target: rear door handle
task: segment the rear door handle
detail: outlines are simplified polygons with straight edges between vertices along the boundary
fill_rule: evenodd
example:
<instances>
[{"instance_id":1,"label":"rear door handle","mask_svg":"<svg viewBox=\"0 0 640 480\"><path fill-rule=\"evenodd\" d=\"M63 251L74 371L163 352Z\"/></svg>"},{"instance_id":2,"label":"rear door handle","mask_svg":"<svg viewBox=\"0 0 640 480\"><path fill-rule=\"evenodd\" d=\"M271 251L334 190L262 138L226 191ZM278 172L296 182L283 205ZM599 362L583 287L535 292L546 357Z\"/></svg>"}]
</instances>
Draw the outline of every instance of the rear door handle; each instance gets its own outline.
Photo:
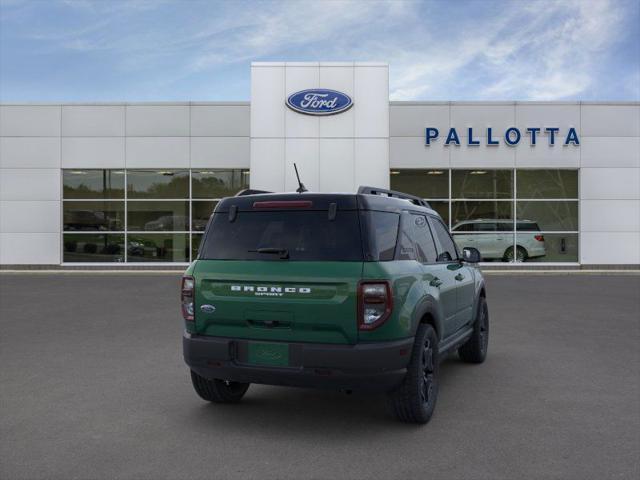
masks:
<instances>
[{"instance_id":1,"label":"rear door handle","mask_svg":"<svg viewBox=\"0 0 640 480\"><path fill-rule=\"evenodd\" d=\"M465 277L461 274L460 273L458 274L454 277L456 279L454 280L460 281L464 279Z\"/></svg>"},{"instance_id":2,"label":"rear door handle","mask_svg":"<svg viewBox=\"0 0 640 480\"><path fill-rule=\"evenodd\" d=\"M435 277L430 281L429 285L435 287L439 287L443 283L439 278Z\"/></svg>"}]
</instances>

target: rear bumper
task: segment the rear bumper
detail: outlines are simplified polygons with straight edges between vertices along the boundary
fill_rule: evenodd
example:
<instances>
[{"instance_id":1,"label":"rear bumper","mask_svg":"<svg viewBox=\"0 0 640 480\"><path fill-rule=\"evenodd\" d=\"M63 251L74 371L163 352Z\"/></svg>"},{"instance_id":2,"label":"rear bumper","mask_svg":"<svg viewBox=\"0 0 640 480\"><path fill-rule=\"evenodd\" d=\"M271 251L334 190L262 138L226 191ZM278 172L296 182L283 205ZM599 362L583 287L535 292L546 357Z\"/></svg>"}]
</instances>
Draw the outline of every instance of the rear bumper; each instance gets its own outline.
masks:
<instances>
[{"instance_id":1,"label":"rear bumper","mask_svg":"<svg viewBox=\"0 0 640 480\"><path fill-rule=\"evenodd\" d=\"M185 332L183 338L184 360L192 370L204 377L252 383L362 391L388 391L398 386L403 380L410 357L413 344L412 338L397 341L344 345L301 343L289 343L289 367L275 367L247 364L249 340L218 337L193 335Z\"/></svg>"},{"instance_id":2,"label":"rear bumper","mask_svg":"<svg viewBox=\"0 0 640 480\"><path fill-rule=\"evenodd\" d=\"M543 243L538 244L540 245L536 245L532 247L528 250L528 254L529 258L533 258L542 256L546 255L546 251L545 247Z\"/></svg>"}]
</instances>

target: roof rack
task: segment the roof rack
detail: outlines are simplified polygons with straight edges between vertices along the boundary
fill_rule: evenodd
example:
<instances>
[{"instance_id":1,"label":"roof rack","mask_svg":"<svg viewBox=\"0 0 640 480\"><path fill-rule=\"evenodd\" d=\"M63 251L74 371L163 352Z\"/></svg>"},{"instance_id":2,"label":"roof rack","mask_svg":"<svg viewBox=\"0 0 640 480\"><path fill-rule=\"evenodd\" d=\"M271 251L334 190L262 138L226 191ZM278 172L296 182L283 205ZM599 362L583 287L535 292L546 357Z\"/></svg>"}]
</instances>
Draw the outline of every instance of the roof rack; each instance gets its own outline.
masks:
<instances>
[{"instance_id":1,"label":"roof rack","mask_svg":"<svg viewBox=\"0 0 640 480\"><path fill-rule=\"evenodd\" d=\"M261 190L251 189L245 189L240 191L235 194L235 197L251 195L258 194L262 194L273 193L273 192Z\"/></svg>"},{"instance_id":2,"label":"roof rack","mask_svg":"<svg viewBox=\"0 0 640 480\"><path fill-rule=\"evenodd\" d=\"M374 187L366 186L360 186L357 193L360 194L366 194L384 196L402 199L407 200L416 205L422 206L427 208L431 208L428 202L419 197L404 193L396 191Z\"/></svg>"}]
</instances>

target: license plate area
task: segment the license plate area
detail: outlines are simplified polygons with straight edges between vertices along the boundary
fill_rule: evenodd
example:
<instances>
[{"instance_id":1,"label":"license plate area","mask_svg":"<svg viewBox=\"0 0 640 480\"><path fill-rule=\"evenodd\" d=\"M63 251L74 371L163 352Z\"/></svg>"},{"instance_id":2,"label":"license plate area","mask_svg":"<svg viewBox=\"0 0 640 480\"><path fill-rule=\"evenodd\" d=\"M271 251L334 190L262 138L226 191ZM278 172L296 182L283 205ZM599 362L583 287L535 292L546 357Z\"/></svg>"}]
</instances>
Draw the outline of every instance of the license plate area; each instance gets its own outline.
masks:
<instances>
[{"instance_id":1,"label":"license plate area","mask_svg":"<svg viewBox=\"0 0 640 480\"><path fill-rule=\"evenodd\" d=\"M289 367L289 344L285 343L253 342L248 343L247 364L268 366Z\"/></svg>"}]
</instances>

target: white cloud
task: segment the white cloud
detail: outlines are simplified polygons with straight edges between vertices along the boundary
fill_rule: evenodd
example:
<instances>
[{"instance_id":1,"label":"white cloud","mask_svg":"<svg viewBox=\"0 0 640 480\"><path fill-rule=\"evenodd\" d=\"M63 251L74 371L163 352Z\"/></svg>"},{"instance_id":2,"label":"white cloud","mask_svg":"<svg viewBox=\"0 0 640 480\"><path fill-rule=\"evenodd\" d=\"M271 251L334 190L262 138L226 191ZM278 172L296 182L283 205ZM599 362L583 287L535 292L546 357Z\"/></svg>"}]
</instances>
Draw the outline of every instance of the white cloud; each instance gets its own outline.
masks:
<instances>
[{"instance_id":1,"label":"white cloud","mask_svg":"<svg viewBox=\"0 0 640 480\"><path fill-rule=\"evenodd\" d=\"M317 60L331 60L338 56L343 60L352 59L351 53L358 42L367 41L364 33L376 25L406 14L400 2L365 2L335 1L333 2L301 2L267 3L234 14L233 18L223 22L229 35L222 37L217 35L206 44L202 52L195 57L192 65L198 68L213 67L221 63L245 61L266 57L295 60L288 57L292 51L304 56L317 52ZM345 45L345 38L353 39L353 45ZM363 38L358 36L359 32L363 33Z\"/></svg>"},{"instance_id":2,"label":"white cloud","mask_svg":"<svg viewBox=\"0 0 640 480\"><path fill-rule=\"evenodd\" d=\"M376 60L390 62L390 95L393 100L430 99L510 99L549 100L578 97L602 80L596 71L619 37L624 35L625 5L611 0L544 0L532 2L421 3L396 1L204 2L179 3L144 0L125 2L105 2L85 0L66 0L63 7L77 16L76 22L70 24L25 22L23 37L40 43L40 53L79 53L108 54L114 69L128 75L158 71L164 78L153 78L157 85L168 86L185 78L204 75L253 60ZM631 92L638 75L638 67L625 84L621 87Z\"/></svg>"},{"instance_id":3,"label":"white cloud","mask_svg":"<svg viewBox=\"0 0 640 480\"><path fill-rule=\"evenodd\" d=\"M438 46L450 54L453 60L424 55L402 65L395 74L391 94L392 99L410 99L428 92L437 97L446 92L451 81L474 85L477 89L470 96L477 99L505 99L552 100L577 97L592 85L595 67L602 61L602 56L619 35L623 14L617 4L603 0L590 2L574 0L570 1L536 2L523 7L524 3L511 4L498 21L460 36L447 39ZM439 72L439 78L435 78L431 70Z\"/></svg>"}]
</instances>

